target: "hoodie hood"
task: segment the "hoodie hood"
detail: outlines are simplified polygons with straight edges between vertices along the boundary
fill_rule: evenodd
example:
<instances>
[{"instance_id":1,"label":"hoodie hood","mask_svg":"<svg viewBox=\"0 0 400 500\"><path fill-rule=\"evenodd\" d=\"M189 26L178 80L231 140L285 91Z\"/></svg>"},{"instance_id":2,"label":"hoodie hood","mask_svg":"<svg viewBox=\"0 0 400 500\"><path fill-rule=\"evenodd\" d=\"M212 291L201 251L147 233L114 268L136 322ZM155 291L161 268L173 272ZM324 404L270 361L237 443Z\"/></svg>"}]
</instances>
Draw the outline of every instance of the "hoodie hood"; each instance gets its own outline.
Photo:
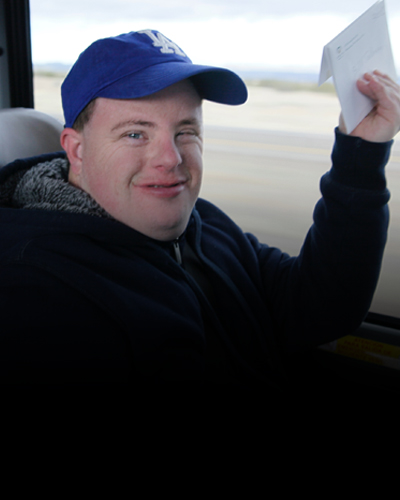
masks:
<instances>
[{"instance_id":1,"label":"hoodie hood","mask_svg":"<svg viewBox=\"0 0 400 500\"><path fill-rule=\"evenodd\" d=\"M0 207L19 208L31 210L46 210L86 214L106 218L112 218L90 195L69 183L68 179L69 163L67 159L59 156L24 168L21 163L21 168L17 170L10 168L8 173L6 166L0 179Z\"/></svg>"}]
</instances>

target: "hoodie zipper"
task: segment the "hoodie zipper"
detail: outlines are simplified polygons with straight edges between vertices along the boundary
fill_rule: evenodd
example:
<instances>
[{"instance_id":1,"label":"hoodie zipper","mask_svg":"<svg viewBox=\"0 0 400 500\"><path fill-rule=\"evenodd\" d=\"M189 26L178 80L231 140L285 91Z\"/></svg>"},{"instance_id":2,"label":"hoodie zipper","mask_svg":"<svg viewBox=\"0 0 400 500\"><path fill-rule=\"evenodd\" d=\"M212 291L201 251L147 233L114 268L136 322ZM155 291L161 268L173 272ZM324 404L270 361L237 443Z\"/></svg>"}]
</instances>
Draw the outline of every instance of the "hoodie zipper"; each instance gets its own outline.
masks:
<instances>
[{"instance_id":1,"label":"hoodie zipper","mask_svg":"<svg viewBox=\"0 0 400 500\"><path fill-rule=\"evenodd\" d=\"M182 259L181 252L179 244L179 238L178 238L173 242L173 246L176 260L179 265L182 265Z\"/></svg>"}]
</instances>

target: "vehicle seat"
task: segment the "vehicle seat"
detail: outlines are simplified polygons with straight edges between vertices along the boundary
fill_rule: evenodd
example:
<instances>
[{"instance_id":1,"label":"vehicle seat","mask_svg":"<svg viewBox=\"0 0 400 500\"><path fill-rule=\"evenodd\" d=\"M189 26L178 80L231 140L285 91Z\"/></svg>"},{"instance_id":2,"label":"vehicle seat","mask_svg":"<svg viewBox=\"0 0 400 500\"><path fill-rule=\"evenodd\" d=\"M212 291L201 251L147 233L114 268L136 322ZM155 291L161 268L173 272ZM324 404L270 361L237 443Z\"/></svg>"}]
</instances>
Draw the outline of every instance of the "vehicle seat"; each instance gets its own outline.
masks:
<instances>
[{"instance_id":1,"label":"vehicle seat","mask_svg":"<svg viewBox=\"0 0 400 500\"><path fill-rule=\"evenodd\" d=\"M61 151L60 138L60 134L63 129L63 125L57 120L49 115L33 109L25 108L8 108L6 109L0 109L0 168L16 159L29 157L47 153Z\"/></svg>"}]
</instances>

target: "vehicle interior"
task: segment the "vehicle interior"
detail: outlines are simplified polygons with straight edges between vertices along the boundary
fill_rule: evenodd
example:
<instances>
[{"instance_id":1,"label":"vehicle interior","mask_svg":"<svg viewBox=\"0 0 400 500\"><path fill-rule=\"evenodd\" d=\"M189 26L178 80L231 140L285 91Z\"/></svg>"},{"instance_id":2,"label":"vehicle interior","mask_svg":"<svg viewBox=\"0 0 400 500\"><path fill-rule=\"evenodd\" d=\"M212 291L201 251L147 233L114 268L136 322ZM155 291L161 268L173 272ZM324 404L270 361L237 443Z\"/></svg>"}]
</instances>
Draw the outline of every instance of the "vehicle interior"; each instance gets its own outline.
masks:
<instances>
[{"instance_id":1,"label":"vehicle interior","mask_svg":"<svg viewBox=\"0 0 400 500\"><path fill-rule=\"evenodd\" d=\"M398 313L385 314L373 307L361 327L351 335L344 337L338 332L338 340L328 345L318 347L286 361L289 375L298 391L316 398L322 395L333 398L338 402L345 398L389 398L400 393L400 295L392 298L397 307ZM13 160L60 150L59 136L63 125L51 115L35 110L31 40L30 0L0 0L0 168ZM399 270L394 259L390 273L400 283ZM267 200L265 210L268 210ZM400 205L392 208L399 209Z\"/></svg>"}]
</instances>

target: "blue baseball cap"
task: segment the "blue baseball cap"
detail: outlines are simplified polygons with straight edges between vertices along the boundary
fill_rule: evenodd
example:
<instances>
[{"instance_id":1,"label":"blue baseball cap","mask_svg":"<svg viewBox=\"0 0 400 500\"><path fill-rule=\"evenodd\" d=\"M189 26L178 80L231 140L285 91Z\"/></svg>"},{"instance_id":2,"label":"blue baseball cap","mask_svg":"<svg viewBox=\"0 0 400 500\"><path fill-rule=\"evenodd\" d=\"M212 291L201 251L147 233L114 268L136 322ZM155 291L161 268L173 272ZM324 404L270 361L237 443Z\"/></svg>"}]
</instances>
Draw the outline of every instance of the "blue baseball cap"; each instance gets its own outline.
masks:
<instances>
[{"instance_id":1,"label":"blue baseball cap","mask_svg":"<svg viewBox=\"0 0 400 500\"><path fill-rule=\"evenodd\" d=\"M62 84L61 93L66 127L72 127L80 112L94 99L98 97L121 99L139 98L150 95L184 79L190 78L201 98L220 103L235 105L244 103L247 98L247 89L241 78L232 71L222 68L193 64L180 47L159 32L152 30L143 30L94 41L79 57Z\"/></svg>"}]
</instances>

